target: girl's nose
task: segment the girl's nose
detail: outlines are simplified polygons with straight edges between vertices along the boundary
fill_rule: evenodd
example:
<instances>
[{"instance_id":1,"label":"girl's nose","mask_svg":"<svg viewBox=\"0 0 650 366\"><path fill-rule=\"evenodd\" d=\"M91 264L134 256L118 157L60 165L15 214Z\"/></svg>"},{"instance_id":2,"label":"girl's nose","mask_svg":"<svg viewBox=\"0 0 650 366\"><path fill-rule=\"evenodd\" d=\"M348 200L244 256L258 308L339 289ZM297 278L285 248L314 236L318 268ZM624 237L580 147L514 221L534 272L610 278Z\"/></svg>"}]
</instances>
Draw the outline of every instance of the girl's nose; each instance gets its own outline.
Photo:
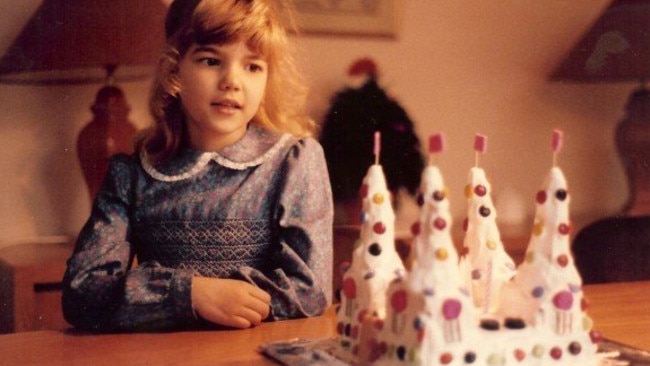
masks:
<instances>
[{"instance_id":1,"label":"girl's nose","mask_svg":"<svg viewBox=\"0 0 650 366\"><path fill-rule=\"evenodd\" d=\"M219 90L228 91L232 91L240 89L238 78L236 71L231 67L226 67L219 81L219 85L218 86Z\"/></svg>"}]
</instances>

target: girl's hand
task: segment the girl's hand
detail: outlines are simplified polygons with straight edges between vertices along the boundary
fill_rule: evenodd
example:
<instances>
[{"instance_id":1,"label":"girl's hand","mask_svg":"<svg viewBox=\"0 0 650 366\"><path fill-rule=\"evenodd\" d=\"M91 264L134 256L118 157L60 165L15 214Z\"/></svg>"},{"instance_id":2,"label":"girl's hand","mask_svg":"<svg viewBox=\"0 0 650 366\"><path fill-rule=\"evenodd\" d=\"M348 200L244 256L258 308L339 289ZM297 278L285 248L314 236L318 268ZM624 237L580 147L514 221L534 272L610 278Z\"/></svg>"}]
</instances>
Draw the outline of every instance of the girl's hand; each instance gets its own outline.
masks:
<instances>
[{"instance_id":1,"label":"girl's hand","mask_svg":"<svg viewBox=\"0 0 650 366\"><path fill-rule=\"evenodd\" d=\"M248 328L255 325L259 325L270 313L270 295L259 288L239 280L199 277L195 276L192 281L191 299L195 311L204 319L217 324L238 328Z\"/></svg>"}]
</instances>

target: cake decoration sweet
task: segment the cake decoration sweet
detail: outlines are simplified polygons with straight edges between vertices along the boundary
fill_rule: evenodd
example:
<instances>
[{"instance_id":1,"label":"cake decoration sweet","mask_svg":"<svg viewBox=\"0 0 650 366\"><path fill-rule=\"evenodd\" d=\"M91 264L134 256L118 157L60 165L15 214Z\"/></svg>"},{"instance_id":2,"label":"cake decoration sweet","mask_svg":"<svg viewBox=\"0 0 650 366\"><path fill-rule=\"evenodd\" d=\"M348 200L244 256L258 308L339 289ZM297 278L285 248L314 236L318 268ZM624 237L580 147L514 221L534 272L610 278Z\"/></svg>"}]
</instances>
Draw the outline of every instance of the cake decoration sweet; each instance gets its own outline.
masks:
<instances>
[{"instance_id":1,"label":"cake decoration sweet","mask_svg":"<svg viewBox=\"0 0 650 366\"><path fill-rule=\"evenodd\" d=\"M468 184L465 188L465 195L467 199L467 217L463 227L465 234L463 246L464 250L460 265L461 270L464 274L476 306L481 309L483 314L495 314L499 306L501 287L515 275L515 263L506 252L502 242L496 220L497 212L491 198L492 190L484 170L478 166L478 158L477 165L469 170ZM487 145L487 137L478 134L475 139L474 148L477 153L485 153Z\"/></svg>"},{"instance_id":2,"label":"cake decoration sweet","mask_svg":"<svg viewBox=\"0 0 650 366\"><path fill-rule=\"evenodd\" d=\"M343 276L343 285L341 295L341 306L337 316L338 321L337 330L341 347L352 355L358 355L360 334L363 321L368 317L384 318L386 306L386 292L390 283L404 274L404 266L395 248L394 239L394 228L395 216L382 167L378 164L380 149L380 135L376 132L374 147L375 163L369 169L363 180L360 192L360 197L362 201L362 212L360 238L354 251L351 264Z\"/></svg>"},{"instance_id":3,"label":"cake decoration sweet","mask_svg":"<svg viewBox=\"0 0 650 366\"><path fill-rule=\"evenodd\" d=\"M375 194L387 195L381 167L377 164L370 167L362 186L364 213L359 247L355 249L351 266L344 276L341 307L338 312L338 347L351 357L346 360L353 364L394 365L601 365L606 356L597 354L598 337L586 312L581 280L570 251L569 193L565 177L555 161L563 143L561 131L555 130L552 137L553 165L535 199L536 209L535 222L525 260L516 270L512 260L505 251L496 223L496 211L491 199L491 186L478 163L478 154L486 152L487 138L477 135L474 146L478 164L470 169L467 190L468 218L465 223L464 254L460 260L451 236L452 219L449 208L449 198L440 169L431 163L423 170L418 201L420 208L418 221L413 225L412 267L409 272L404 270L394 249L392 238L373 230L378 221L385 222L388 228L395 216L386 201L373 199ZM429 154L443 152L444 140L440 134L430 137Z\"/></svg>"}]
</instances>

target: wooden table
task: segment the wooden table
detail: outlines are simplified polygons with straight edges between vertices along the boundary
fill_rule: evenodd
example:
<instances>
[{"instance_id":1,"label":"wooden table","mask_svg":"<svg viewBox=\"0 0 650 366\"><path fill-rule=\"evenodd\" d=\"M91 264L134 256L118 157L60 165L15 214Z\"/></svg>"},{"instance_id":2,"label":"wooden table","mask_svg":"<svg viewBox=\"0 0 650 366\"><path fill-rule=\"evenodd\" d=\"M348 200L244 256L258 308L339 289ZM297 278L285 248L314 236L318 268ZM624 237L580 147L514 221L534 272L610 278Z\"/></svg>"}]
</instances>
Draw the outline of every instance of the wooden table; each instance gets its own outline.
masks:
<instances>
[{"instance_id":1,"label":"wooden table","mask_svg":"<svg viewBox=\"0 0 650 366\"><path fill-rule=\"evenodd\" d=\"M267 323L256 328L247 330L104 335L80 334L73 331L39 331L0 335L0 365L153 365L168 364L181 365L210 364L261 365L274 363L266 359L257 352L257 345L270 341L297 338L320 338L335 335L335 314L332 307L323 317ZM585 290L590 302L589 312L597 327L607 338L638 347L650 350L650 281L586 286Z\"/></svg>"}]
</instances>

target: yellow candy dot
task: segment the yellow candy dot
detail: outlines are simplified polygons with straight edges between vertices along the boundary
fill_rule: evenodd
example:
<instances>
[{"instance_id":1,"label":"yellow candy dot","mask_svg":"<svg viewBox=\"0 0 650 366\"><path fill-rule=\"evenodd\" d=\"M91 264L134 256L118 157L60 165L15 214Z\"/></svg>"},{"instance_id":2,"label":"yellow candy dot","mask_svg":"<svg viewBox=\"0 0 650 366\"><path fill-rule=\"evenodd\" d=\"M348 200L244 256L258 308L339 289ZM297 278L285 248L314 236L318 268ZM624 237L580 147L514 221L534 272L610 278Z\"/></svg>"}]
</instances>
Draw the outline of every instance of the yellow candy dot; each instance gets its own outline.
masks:
<instances>
[{"instance_id":1,"label":"yellow candy dot","mask_svg":"<svg viewBox=\"0 0 650 366\"><path fill-rule=\"evenodd\" d=\"M471 185L469 184L465 186L464 193L466 198L471 198L473 194L473 190Z\"/></svg>"},{"instance_id":2,"label":"yellow candy dot","mask_svg":"<svg viewBox=\"0 0 650 366\"><path fill-rule=\"evenodd\" d=\"M492 240L487 240L486 244L487 248L491 250L495 250L497 247L497 243Z\"/></svg>"},{"instance_id":3,"label":"yellow candy dot","mask_svg":"<svg viewBox=\"0 0 650 366\"><path fill-rule=\"evenodd\" d=\"M525 260L527 263L532 263L535 259L535 253L532 251L526 253Z\"/></svg>"},{"instance_id":4,"label":"yellow candy dot","mask_svg":"<svg viewBox=\"0 0 650 366\"><path fill-rule=\"evenodd\" d=\"M586 331L588 331L592 329L593 327L593 321L589 316L585 315L583 318L583 329Z\"/></svg>"},{"instance_id":5,"label":"yellow candy dot","mask_svg":"<svg viewBox=\"0 0 650 366\"><path fill-rule=\"evenodd\" d=\"M543 222L538 222L534 224L533 234L536 236L538 236L542 234L543 228Z\"/></svg>"},{"instance_id":6,"label":"yellow candy dot","mask_svg":"<svg viewBox=\"0 0 650 366\"><path fill-rule=\"evenodd\" d=\"M500 366L505 364L505 359L500 355L496 354L492 354L488 357L487 361L488 365L493 366Z\"/></svg>"},{"instance_id":7,"label":"yellow candy dot","mask_svg":"<svg viewBox=\"0 0 650 366\"><path fill-rule=\"evenodd\" d=\"M381 193L377 193L375 194L374 194L372 199L373 203L378 204L382 204L384 201L384 197Z\"/></svg>"},{"instance_id":8,"label":"yellow candy dot","mask_svg":"<svg viewBox=\"0 0 650 366\"><path fill-rule=\"evenodd\" d=\"M437 259L440 260L444 261L445 260L448 258L448 251L444 248L439 248L441 249L437 249L435 253Z\"/></svg>"},{"instance_id":9,"label":"yellow candy dot","mask_svg":"<svg viewBox=\"0 0 650 366\"><path fill-rule=\"evenodd\" d=\"M544 354L544 347L541 345L535 345L532 351L533 356L537 358L541 358Z\"/></svg>"}]
</instances>

